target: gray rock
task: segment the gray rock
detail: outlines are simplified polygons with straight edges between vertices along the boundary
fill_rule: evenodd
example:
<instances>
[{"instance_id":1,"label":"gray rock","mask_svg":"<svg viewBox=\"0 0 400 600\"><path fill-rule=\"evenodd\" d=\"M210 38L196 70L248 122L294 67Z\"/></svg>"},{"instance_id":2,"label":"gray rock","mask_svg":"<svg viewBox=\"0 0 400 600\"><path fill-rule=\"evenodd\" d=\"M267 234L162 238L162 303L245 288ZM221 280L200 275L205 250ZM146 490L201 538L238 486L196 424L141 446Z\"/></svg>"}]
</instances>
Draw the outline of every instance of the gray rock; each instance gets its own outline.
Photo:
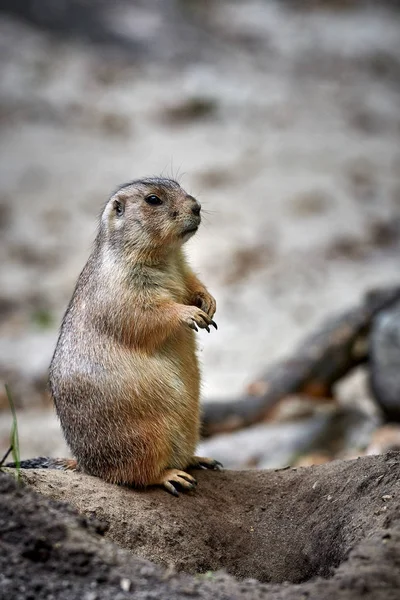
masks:
<instances>
[{"instance_id":1,"label":"gray rock","mask_svg":"<svg viewBox=\"0 0 400 600\"><path fill-rule=\"evenodd\" d=\"M381 312L377 317L373 326L371 334L370 361L370 377L372 390L377 401L388 419L391 420L400 421L400 302Z\"/></svg>"}]
</instances>

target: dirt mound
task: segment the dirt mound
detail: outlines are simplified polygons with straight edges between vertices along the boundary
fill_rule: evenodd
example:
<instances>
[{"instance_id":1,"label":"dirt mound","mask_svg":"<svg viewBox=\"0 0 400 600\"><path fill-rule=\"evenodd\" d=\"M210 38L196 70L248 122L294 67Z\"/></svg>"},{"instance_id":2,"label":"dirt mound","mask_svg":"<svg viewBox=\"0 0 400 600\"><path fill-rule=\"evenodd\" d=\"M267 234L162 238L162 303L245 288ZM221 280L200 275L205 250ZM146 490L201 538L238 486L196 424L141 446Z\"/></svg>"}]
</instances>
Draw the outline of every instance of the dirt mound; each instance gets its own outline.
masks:
<instances>
[{"instance_id":1,"label":"dirt mound","mask_svg":"<svg viewBox=\"0 0 400 600\"><path fill-rule=\"evenodd\" d=\"M132 559L128 554L110 543L104 543L102 526L96 522L80 516L71 508L64 504L51 502L27 489L17 487L12 477L0 473L0 597L9 600L37 600L55 598L59 600L119 600L132 597L136 591L142 600L158 597L161 600L189 597L176 591L176 587L186 585L188 592L193 591L192 596L196 595L196 584L183 575L176 581L171 574L166 577L162 569L139 558Z\"/></svg>"},{"instance_id":2,"label":"dirt mound","mask_svg":"<svg viewBox=\"0 0 400 600\"><path fill-rule=\"evenodd\" d=\"M310 598L396 598L400 577L396 564L400 559L400 522L398 482L400 473L399 453L385 455L294 470L199 473L199 485L195 494L181 496L177 499L160 490L141 492L110 485L85 475L55 471L24 471L23 479L41 492L57 500L66 500L87 516L95 517L106 524L106 535L141 558L130 559L133 565L142 564L145 557L167 566L167 576L156 566L147 567L163 579L178 569L198 574L194 580L185 575L173 576L198 585L198 597L223 598L229 589L229 598L255 598L257 589L261 598L276 599L296 598L301 593ZM14 500L7 502L5 515L13 511L12 521L20 519L32 538L45 539L50 527L57 530L56 505L51 505L51 515L47 515L47 502L25 492L25 502L19 490L19 510ZM57 553L64 566L58 574L64 578L65 564L70 564L69 573L74 573L76 552ZM221 568L240 578L252 578L252 582L235 580L227 575L213 574ZM203 583L213 589L212 595L200 595ZM30 509L30 501L41 505L41 524L36 509ZM90 525L85 533L93 544L94 526ZM62 546L70 540L68 534L55 541ZM26 569L13 569L14 576ZM170 591L170 598L189 597L174 595ZM84 563L90 568L92 558ZM269 583L255 583L254 579ZM102 549L110 547L103 542ZM96 559L104 559L101 553Z\"/></svg>"}]
</instances>

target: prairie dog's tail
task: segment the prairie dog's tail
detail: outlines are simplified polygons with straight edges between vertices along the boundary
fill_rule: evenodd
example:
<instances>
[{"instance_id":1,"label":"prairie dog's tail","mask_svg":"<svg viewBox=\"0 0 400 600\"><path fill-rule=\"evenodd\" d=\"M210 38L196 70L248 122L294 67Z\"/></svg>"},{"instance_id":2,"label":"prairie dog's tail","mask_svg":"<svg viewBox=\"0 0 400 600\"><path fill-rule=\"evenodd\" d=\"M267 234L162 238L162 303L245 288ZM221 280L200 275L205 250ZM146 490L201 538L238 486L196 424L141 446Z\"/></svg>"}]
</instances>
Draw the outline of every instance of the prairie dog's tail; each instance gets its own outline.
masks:
<instances>
[{"instance_id":1,"label":"prairie dog's tail","mask_svg":"<svg viewBox=\"0 0 400 600\"><path fill-rule=\"evenodd\" d=\"M38 469L42 468L46 469L77 470L77 461L74 459L59 459L48 457L36 457L30 459L22 460L20 463L20 468L27 469ZM16 463L7 463L4 467L16 468Z\"/></svg>"}]
</instances>

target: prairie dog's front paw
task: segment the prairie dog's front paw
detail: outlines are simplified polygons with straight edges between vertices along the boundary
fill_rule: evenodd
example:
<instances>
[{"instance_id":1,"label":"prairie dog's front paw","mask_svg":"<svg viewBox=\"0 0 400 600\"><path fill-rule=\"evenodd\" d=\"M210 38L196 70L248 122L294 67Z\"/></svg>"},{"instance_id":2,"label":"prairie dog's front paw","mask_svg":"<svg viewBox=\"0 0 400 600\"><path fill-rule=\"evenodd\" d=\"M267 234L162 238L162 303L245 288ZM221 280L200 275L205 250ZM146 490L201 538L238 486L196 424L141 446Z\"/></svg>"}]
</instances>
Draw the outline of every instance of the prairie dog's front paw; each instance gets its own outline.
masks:
<instances>
[{"instance_id":1,"label":"prairie dog's front paw","mask_svg":"<svg viewBox=\"0 0 400 600\"><path fill-rule=\"evenodd\" d=\"M212 319L216 311L216 302L213 296L206 290L201 290L196 292L194 296L194 304L200 308Z\"/></svg>"},{"instance_id":2,"label":"prairie dog's front paw","mask_svg":"<svg viewBox=\"0 0 400 600\"><path fill-rule=\"evenodd\" d=\"M211 325L217 329L216 323L210 318L206 312L196 306L185 306L182 310L181 317L182 315L182 321L186 323L191 329L198 331L198 327L205 329L210 332L209 326Z\"/></svg>"}]
</instances>

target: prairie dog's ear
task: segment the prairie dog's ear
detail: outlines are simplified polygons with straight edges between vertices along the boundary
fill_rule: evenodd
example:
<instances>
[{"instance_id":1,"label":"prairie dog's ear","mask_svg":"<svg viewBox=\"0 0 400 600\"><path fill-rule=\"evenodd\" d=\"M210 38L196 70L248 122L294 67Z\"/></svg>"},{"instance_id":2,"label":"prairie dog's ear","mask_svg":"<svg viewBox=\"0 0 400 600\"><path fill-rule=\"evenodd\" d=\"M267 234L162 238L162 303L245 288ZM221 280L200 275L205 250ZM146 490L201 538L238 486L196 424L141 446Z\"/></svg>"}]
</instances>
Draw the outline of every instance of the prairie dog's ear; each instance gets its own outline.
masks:
<instances>
[{"instance_id":1,"label":"prairie dog's ear","mask_svg":"<svg viewBox=\"0 0 400 600\"><path fill-rule=\"evenodd\" d=\"M125 220L124 218L126 204L127 200L127 196L118 192L112 196L107 203L102 215L101 222L108 228L114 229L118 227L122 226Z\"/></svg>"},{"instance_id":2,"label":"prairie dog's ear","mask_svg":"<svg viewBox=\"0 0 400 600\"><path fill-rule=\"evenodd\" d=\"M125 211L126 202L128 197L126 194L121 193L117 193L112 200L112 208L114 213L117 217L121 217L124 215Z\"/></svg>"}]
</instances>

